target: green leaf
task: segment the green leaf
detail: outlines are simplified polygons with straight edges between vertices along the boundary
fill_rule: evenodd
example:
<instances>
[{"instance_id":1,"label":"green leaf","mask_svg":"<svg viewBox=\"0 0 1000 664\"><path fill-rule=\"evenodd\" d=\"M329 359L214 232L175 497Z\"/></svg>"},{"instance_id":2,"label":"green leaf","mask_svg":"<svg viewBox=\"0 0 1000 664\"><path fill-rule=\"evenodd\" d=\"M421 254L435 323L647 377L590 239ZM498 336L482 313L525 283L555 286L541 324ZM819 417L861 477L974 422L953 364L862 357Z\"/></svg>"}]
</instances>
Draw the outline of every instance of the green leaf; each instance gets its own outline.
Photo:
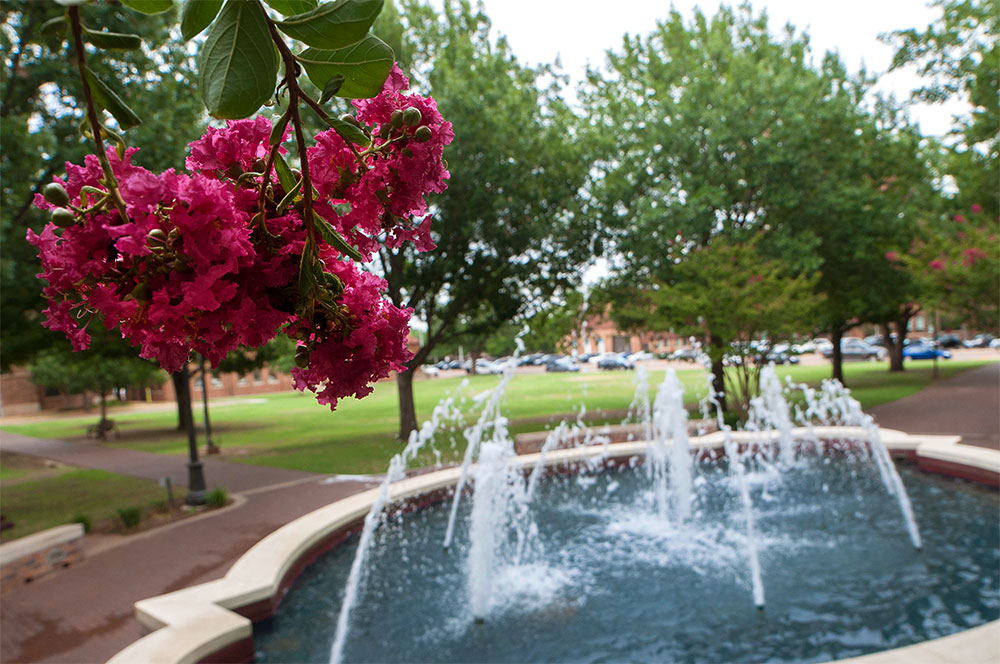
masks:
<instances>
[{"instance_id":1,"label":"green leaf","mask_svg":"<svg viewBox=\"0 0 1000 664\"><path fill-rule=\"evenodd\" d=\"M264 0L266 4L285 16L290 16L307 12L318 6L318 0Z\"/></svg>"},{"instance_id":2,"label":"green leaf","mask_svg":"<svg viewBox=\"0 0 1000 664\"><path fill-rule=\"evenodd\" d=\"M311 47L322 49L340 49L356 43L362 40L381 11L384 0L340 0L321 5L310 11L290 17L283 21L276 21L275 25L285 34L306 44Z\"/></svg>"},{"instance_id":3,"label":"green leaf","mask_svg":"<svg viewBox=\"0 0 1000 664\"><path fill-rule=\"evenodd\" d=\"M314 217L323 240L342 254L347 256L356 261L360 262L364 262L364 257L355 247L351 246L329 222L321 217L317 213Z\"/></svg>"},{"instance_id":4,"label":"green leaf","mask_svg":"<svg viewBox=\"0 0 1000 664\"><path fill-rule=\"evenodd\" d=\"M302 178L299 178L292 190L288 191L276 207L276 214L280 216L284 214L287 209L294 201L301 187L303 182Z\"/></svg>"},{"instance_id":5,"label":"green leaf","mask_svg":"<svg viewBox=\"0 0 1000 664\"><path fill-rule=\"evenodd\" d=\"M287 163L279 153L276 157L274 165L281 185L285 192L290 192L295 188L297 180Z\"/></svg>"},{"instance_id":6,"label":"green leaf","mask_svg":"<svg viewBox=\"0 0 1000 664\"><path fill-rule=\"evenodd\" d=\"M342 137L352 143L366 147L370 146L370 140L360 128L351 123L332 117L330 117L323 120Z\"/></svg>"},{"instance_id":7,"label":"green leaf","mask_svg":"<svg viewBox=\"0 0 1000 664\"><path fill-rule=\"evenodd\" d=\"M121 0L122 4L134 10L144 14L156 14L165 12L173 8L173 0Z\"/></svg>"},{"instance_id":8,"label":"green leaf","mask_svg":"<svg viewBox=\"0 0 1000 664\"><path fill-rule=\"evenodd\" d=\"M369 98L379 94L394 62L394 53L388 45L371 34L359 43L343 49L333 50L307 49L296 57L303 65L310 80L318 87L322 89L331 78L338 75L344 76L344 83L336 95L345 98Z\"/></svg>"},{"instance_id":9,"label":"green leaf","mask_svg":"<svg viewBox=\"0 0 1000 664\"><path fill-rule=\"evenodd\" d=\"M268 145L273 147L281 143L284 137L284 133L290 118L288 111L280 117L278 122L273 125L271 133L270 133Z\"/></svg>"},{"instance_id":10,"label":"green leaf","mask_svg":"<svg viewBox=\"0 0 1000 664\"><path fill-rule=\"evenodd\" d=\"M140 49L142 45L142 40L138 35L132 34L116 33L104 31L96 31L83 27L83 32L85 40L97 47L103 49L127 51Z\"/></svg>"},{"instance_id":11,"label":"green leaf","mask_svg":"<svg viewBox=\"0 0 1000 664\"><path fill-rule=\"evenodd\" d=\"M54 52L59 50L67 36L68 23L63 15L50 19L43 24L40 30L40 37L43 43L48 46L50 50Z\"/></svg>"},{"instance_id":12,"label":"green leaf","mask_svg":"<svg viewBox=\"0 0 1000 664\"><path fill-rule=\"evenodd\" d=\"M223 5L223 0L186 0L182 10L181 19L181 29L182 37L186 42L201 33L215 19Z\"/></svg>"},{"instance_id":13,"label":"green leaf","mask_svg":"<svg viewBox=\"0 0 1000 664\"><path fill-rule=\"evenodd\" d=\"M344 76L338 74L329 80L323 87L320 103L324 104L337 94L344 82Z\"/></svg>"},{"instance_id":14,"label":"green leaf","mask_svg":"<svg viewBox=\"0 0 1000 664\"><path fill-rule=\"evenodd\" d=\"M235 119L248 117L260 108L274 92L278 66L278 60L268 27L267 18L261 5L256 2L237 0L228 0L208 33L199 58L199 77L203 100L210 114L215 117Z\"/></svg>"},{"instance_id":15,"label":"green leaf","mask_svg":"<svg viewBox=\"0 0 1000 664\"><path fill-rule=\"evenodd\" d=\"M118 94L105 83L96 77L90 70L86 68L85 73L88 84L95 102L101 107L107 110L115 118L122 129L129 129L141 125L141 119L125 103Z\"/></svg>"}]
</instances>

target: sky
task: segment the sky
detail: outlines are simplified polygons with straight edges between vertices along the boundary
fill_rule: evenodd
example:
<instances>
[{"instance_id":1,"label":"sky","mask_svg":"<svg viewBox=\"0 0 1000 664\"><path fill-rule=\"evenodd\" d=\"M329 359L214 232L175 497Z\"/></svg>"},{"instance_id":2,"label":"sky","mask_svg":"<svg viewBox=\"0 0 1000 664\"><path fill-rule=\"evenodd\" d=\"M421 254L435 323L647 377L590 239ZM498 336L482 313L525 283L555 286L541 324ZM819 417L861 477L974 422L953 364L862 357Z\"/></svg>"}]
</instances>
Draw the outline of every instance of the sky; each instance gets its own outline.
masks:
<instances>
[{"instance_id":1,"label":"sky","mask_svg":"<svg viewBox=\"0 0 1000 664\"><path fill-rule=\"evenodd\" d=\"M564 71L575 81L581 80L587 65L602 66L606 50L620 47L623 34L646 35L651 31L655 21L667 17L671 7L670 1L638 0L482 0L495 32L506 36L515 55L525 64L552 63L558 55ZM752 0L754 12L767 11L771 32L778 32L787 22L810 35L815 63L829 50L838 52L850 71L855 73L863 64L871 73L887 72L894 50L877 39L880 33L909 28L923 29L939 15L940 10L928 7L926 0ZM941 136L951 128L951 115L962 112L962 104L914 106L910 114L919 124L924 135ZM900 71L889 75L877 88L894 93L899 100L908 99L910 91L919 85L919 80L912 72ZM688 19L697 5L708 16L714 15L721 3L717 0L674 0L673 5Z\"/></svg>"}]
</instances>

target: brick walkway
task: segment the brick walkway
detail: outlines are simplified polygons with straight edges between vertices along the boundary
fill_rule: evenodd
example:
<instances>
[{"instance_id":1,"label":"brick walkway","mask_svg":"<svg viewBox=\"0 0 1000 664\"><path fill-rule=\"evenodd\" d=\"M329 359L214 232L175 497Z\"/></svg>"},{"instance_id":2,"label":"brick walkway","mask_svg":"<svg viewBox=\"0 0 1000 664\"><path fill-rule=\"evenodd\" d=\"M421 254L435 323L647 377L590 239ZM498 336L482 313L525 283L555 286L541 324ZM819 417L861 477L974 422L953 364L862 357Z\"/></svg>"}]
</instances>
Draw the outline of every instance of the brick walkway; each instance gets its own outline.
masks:
<instances>
[{"instance_id":1,"label":"brick walkway","mask_svg":"<svg viewBox=\"0 0 1000 664\"><path fill-rule=\"evenodd\" d=\"M963 436L963 443L1000 449L1000 362L995 362L984 367L962 373L949 379L933 384L916 394L904 399L872 408L870 412L879 425L913 434L954 434Z\"/></svg>"},{"instance_id":2,"label":"brick walkway","mask_svg":"<svg viewBox=\"0 0 1000 664\"><path fill-rule=\"evenodd\" d=\"M103 662L141 635L141 627L132 614L134 601L221 577L232 563L255 542L290 520L337 499L372 486L371 480L327 477L310 473L249 466L208 458L205 473L209 486L224 485L238 496L234 506L123 539L120 543L89 555L82 563L4 593L0 601L0 660L6 664L18 662ZM881 425L913 433L961 433L970 443L1000 448L1000 364L994 364L934 385L911 397L872 410ZM69 463L154 479L168 475L178 479L186 477L183 458L33 439L0 432L0 448L52 458Z\"/></svg>"}]
</instances>

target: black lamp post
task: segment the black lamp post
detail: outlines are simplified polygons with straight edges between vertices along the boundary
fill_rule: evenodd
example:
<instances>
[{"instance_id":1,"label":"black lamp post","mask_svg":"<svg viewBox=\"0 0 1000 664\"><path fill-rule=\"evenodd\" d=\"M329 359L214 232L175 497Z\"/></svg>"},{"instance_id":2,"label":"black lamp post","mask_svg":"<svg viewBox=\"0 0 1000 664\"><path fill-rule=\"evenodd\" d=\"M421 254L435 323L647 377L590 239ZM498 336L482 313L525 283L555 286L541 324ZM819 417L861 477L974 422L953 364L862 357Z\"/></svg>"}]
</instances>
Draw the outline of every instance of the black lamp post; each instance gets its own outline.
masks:
<instances>
[{"instance_id":1,"label":"black lamp post","mask_svg":"<svg viewBox=\"0 0 1000 664\"><path fill-rule=\"evenodd\" d=\"M199 355L199 370L202 383L203 407L206 442L206 454L218 454L220 450L213 440L209 414L208 397L207 393L209 384L209 380L206 370L205 359L203 355Z\"/></svg>"},{"instance_id":2,"label":"black lamp post","mask_svg":"<svg viewBox=\"0 0 1000 664\"><path fill-rule=\"evenodd\" d=\"M178 406L181 411L181 418L185 423L189 444L188 479L188 493L185 499L186 505L205 505L207 492L203 471L203 465L199 460L193 416L191 405L190 378L186 364L179 372L181 379L174 384L179 388L177 395Z\"/></svg>"}]
</instances>

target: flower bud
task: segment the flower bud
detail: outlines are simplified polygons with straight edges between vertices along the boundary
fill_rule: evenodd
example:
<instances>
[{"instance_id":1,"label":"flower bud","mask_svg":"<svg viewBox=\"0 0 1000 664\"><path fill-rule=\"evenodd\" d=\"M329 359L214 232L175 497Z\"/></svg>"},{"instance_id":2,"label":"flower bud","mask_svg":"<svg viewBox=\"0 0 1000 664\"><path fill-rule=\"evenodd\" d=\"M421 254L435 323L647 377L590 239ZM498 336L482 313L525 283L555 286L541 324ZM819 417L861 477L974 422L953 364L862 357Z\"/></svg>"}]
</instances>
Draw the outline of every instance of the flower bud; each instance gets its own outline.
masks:
<instances>
[{"instance_id":1,"label":"flower bud","mask_svg":"<svg viewBox=\"0 0 1000 664\"><path fill-rule=\"evenodd\" d=\"M403 148L401 151L404 156L408 158L413 157L414 153L408 148Z\"/></svg>"},{"instance_id":2,"label":"flower bud","mask_svg":"<svg viewBox=\"0 0 1000 664\"><path fill-rule=\"evenodd\" d=\"M427 126L422 126L417 128L414 137L417 141L423 143L429 141L432 137L432 133L431 129Z\"/></svg>"},{"instance_id":3,"label":"flower bud","mask_svg":"<svg viewBox=\"0 0 1000 664\"><path fill-rule=\"evenodd\" d=\"M401 127L404 121L404 113L398 109L391 112L390 118L389 125L391 129L397 129Z\"/></svg>"},{"instance_id":4,"label":"flower bud","mask_svg":"<svg viewBox=\"0 0 1000 664\"><path fill-rule=\"evenodd\" d=\"M354 125L355 127L362 128L362 126L355 116L349 113L344 113L346 114L341 115L339 119L344 122Z\"/></svg>"},{"instance_id":5,"label":"flower bud","mask_svg":"<svg viewBox=\"0 0 1000 664\"><path fill-rule=\"evenodd\" d=\"M150 300L151 292L149 284L145 282L140 282L135 287L125 298L126 300L131 299L141 302L146 302Z\"/></svg>"},{"instance_id":6,"label":"flower bud","mask_svg":"<svg viewBox=\"0 0 1000 664\"><path fill-rule=\"evenodd\" d=\"M309 350L307 346L298 346L296 350L294 360L295 366L301 369L305 369L309 366L310 356Z\"/></svg>"},{"instance_id":7,"label":"flower bud","mask_svg":"<svg viewBox=\"0 0 1000 664\"><path fill-rule=\"evenodd\" d=\"M48 202L59 207L63 207L69 204L70 199L65 189L61 184L53 182L45 186L42 191L43 198Z\"/></svg>"},{"instance_id":8,"label":"flower bud","mask_svg":"<svg viewBox=\"0 0 1000 664\"><path fill-rule=\"evenodd\" d=\"M57 208L51 212L51 219L52 223L61 228L69 228L77 223L77 219L73 212L64 208Z\"/></svg>"},{"instance_id":9,"label":"flower bud","mask_svg":"<svg viewBox=\"0 0 1000 664\"><path fill-rule=\"evenodd\" d=\"M262 159L258 158L251 166L251 171L255 173L263 173L266 167L266 162Z\"/></svg>"},{"instance_id":10,"label":"flower bud","mask_svg":"<svg viewBox=\"0 0 1000 664\"><path fill-rule=\"evenodd\" d=\"M226 172L227 175L234 180L239 178L244 172L241 166L237 163L232 163L228 168Z\"/></svg>"},{"instance_id":11,"label":"flower bud","mask_svg":"<svg viewBox=\"0 0 1000 664\"><path fill-rule=\"evenodd\" d=\"M148 241L152 244L166 244L168 240L167 234L161 229L155 228L150 231L147 235Z\"/></svg>"},{"instance_id":12,"label":"flower bud","mask_svg":"<svg viewBox=\"0 0 1000 664\"><path fill-rule=\"evenodd\" d=\"M403 113L403 123L407 126L414 127L420 124L422 117L420 110L414 107L408 107Z\"/></svg>"}]
</instances>

